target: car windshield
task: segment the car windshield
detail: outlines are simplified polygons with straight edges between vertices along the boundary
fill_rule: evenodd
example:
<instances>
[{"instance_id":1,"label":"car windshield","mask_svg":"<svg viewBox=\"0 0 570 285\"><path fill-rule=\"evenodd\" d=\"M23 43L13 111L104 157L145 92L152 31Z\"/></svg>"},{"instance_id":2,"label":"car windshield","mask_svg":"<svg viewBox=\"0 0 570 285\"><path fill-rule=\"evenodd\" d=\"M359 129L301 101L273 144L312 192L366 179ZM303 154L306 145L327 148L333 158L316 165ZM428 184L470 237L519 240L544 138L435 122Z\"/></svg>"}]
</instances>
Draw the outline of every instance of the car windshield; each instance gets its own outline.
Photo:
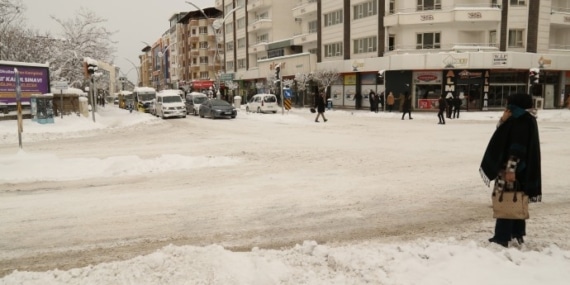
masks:
<instances>
[{"instance_id":1,"label":"car windshield","mask_svg":"<svg viewBox=\"0 0 570 285\"><path fill-rule=\"evenodd\" d=\"M138 97L140 101L147 101L151 100L155 98L155 93L142 93L138 94Z\"/></svg>"},{"instance_id":2,"label":"car windshield","mask_svg":"<svg viewBox=\"0 0 570 285\"><path fill-rule=\"evenodd\" d=\"M207 97L203 97L199 96L201 97L194 97L193 101L195 105L196 104L201 104L205 102L208 98Z\"/></svg>"},{"instance_id":3,"label":"car windshield","mask_svg":"<svg viewBox=\"0 0 570 285\"><path fill-rule=\"evenodd\" d=\"M182 102L181 98L179 97L181 96L164 96L163 98L163 102L166 103L173 103Z\"/></svg>"},{"instance_id":4,"label":"car windshield","mask_svg":"<svg viewBox=\"0 0 570 285\"><path fill-rule=\"evenodd\" d=\"M231 105L227 102L222 100L216 99L214 99L210 101L210 104L213 106L229 106Z\"/></svg>"}]
</instances>

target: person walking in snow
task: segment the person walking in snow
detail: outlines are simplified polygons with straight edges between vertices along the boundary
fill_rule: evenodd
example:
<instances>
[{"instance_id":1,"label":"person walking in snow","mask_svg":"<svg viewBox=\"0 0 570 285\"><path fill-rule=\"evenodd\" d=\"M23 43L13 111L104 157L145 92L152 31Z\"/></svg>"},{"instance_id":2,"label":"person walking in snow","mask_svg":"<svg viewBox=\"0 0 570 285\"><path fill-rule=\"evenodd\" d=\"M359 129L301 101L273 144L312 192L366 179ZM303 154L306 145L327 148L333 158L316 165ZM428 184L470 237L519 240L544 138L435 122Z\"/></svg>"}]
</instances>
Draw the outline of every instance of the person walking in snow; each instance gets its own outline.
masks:
<instances>
[{"instance_id":1,"label":"person walking in snow","mask_svg":"<svg viewBox=\"0 0 570 285\"><path fill-rule=\"evenodd\" d=\"M542 197L541 186L541 158L539 134L535 109L531 109L533 105L531 95L521 93L512 95L507 98L507 106L488 144L481 163L479 171L486 185L489 186L491 181L495 180L494 191L514 191L514 185L517 185L517 189L529 197L529 202L540 202ZM524 242L523 238L526 234L526 223L524 219L508 219L496 218L494 236L488 241L507 247L509 242L515 238L520 245Z\"/></svg>"},{"instance_id":2,"label":"person walking in snow","mask_svg":"<svg viewBox=\"0 0 570 285\"><path fill-rule=\"evenodd\" d=\"M329 121L325 118L324 112L325 114L325 109L326 103L325 96L324 92L321 92L317 97L316 95L314 106L317 111L317 115L315 119L315 122L319 122L319 116L322 116L322 118L325 122Z\"/></svg>"},{"instance_id":3,"label":"person walking in snow","mask_svg":"<svg viewBox=\"0 0 570 285\"><path fill-rule=\"evenodd\" d=\"M453 112L452 116L454 119L457 118L459 119L460 109L462 104L462 100L458 97L460 96L455 96L453 99Z\"/></svg>"},{"instance_id":4,"label":"person walking in snow","mask_svg":"<svg viewBox=\"0 0 570 285\"><path fill-rule=\"evenodd\" d=\"M394 96L392 92L389 92L386 102L388 111L391 112L392 112L395 101L395 100Z\"/></svg>"},{"instance_id":5,"label":"person walking in snow","mask_svg":"<svg viewBox=\"0 0 570 285\"><path fill-rule=\"evenodd\" d=\"M445 119L444 112L445 112L447 107L447 103L445 98L443 94L441 94L439 100L438 99L439 110L437 115L439 120L439 123L437 124L445 124Z\"/></svg>"},{"instance_id":6,"label":"person walking in snow","mask_svg":"<svg viewBox=\"0 0 570 285\"><path fill-rule=\"evenodd\" d=\"M402 106L402 118L401 118L403 121L406 114L407 113L410 120L414 119L411 117L412 105L411 97L407 91L406 91L404 95L404 98Z\"/></svg>"}]
</instances>

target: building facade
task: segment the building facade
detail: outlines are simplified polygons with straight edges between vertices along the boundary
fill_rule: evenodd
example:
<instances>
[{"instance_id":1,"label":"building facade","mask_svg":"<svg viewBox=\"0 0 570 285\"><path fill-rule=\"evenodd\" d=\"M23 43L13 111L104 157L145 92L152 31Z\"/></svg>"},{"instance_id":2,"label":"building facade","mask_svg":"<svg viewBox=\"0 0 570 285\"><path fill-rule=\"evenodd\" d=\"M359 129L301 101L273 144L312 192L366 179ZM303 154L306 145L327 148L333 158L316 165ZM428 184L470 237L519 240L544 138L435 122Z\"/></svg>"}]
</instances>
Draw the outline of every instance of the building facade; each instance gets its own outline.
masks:
<instances>
[{"instance_id":1,"label":"building facade","mask_svg":"<svg viewBox=\"0 0 570 285\"><path fill-rule=\"evenodd\" d=\"M366 97L370 90L378 92L392 92L397 96L409 92L412 96L417 109L436 109L435 103L440 94L458 96L463 99L463 109L482 110L503 107L506 96L515 92L528 92L539 98L546 108L559 108L570 90L570 2L563 0L461 0L422 0L414 1L392 0L311 0L289 1L267 0L215 0L215 7L224 13L223 35L225 51L223 77L239 81L239 95L269 90L274 67L280 65L283 80L318 70L335 70L342 76L326 91L336 106L355 107L354 95L359 93ZM529 68L540 68L540 80L535 86L529 83ZM377 75L380 70L384 71L381 78Z\"/></svg>"}]
</instances>

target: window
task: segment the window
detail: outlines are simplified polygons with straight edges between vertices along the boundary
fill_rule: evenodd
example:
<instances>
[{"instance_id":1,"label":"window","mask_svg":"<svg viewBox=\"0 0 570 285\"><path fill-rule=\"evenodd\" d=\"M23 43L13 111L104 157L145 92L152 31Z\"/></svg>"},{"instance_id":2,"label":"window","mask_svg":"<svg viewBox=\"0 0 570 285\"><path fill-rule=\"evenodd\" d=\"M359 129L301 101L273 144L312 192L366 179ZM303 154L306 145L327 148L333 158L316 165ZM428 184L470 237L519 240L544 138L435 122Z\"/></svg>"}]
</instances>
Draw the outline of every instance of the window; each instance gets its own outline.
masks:
<instances>
[{"instance_id":1,"label":"window","mask_svg":"<svg viewBox=\"0 0 570 285\"><path fill-rule=\"evenodd\" d=\"M354 20L359 19L375 15L377 14L377 1L370 1L365 3L359 4L354 6Z\"/></svg>"},{"instance_id":2,"label":"window","mask_svg":"<svg viewBox=\"0 0 570 285\"><path fill-rule=\"evenodd\" d=\"M233 22L231 22L225 25L225 32L228 33L232 33L233 31Z\"/></svg>"},{"instance_id":3,"label":"window","mask_svg":"<svg viewBox=\"0 0 570 285\"><path fill-rule=\"evenodd\" d=\"M202 34L208 34L208 27L199 27L199 33Z\"/></svg>"},{"instance_id":4,"label":"window","mask_svg":"<svg viewBox=\"0 0 570 285\"><path fill-rule=\"evenodd\" d=\"M396 10L396 5L395 0L390 0L389 5L389 12L390 14L394 14Z\"/></svg>"},{"instance_id":5,"label":"window","mask_svg":"<svg viewBox=\"0 0 570 285\"><path fill-rule=\"evenodd\" d=\"M269 19L269 17L268 12L262 12L264 13L256 14L256 21L258 20L265 19Z\"/></svg>"},{"instance_id":6,"label":"window","mask_svg":"<svg viewBox=\"0 0 570 285\"><path fill-rule=\"evenodd\" d=\"M343 42L338 42L336 43L328 44L324 46L325 54L324 56L327 57L333 57L342 56L343 54Z\"/></svg>"},{"instance_id":7,"label":"window","mask_svg":"<svg viewBox=\"0 0 570 285\"><path fill-rule=\"evenodd\" d=\"M245 26L245 17L243 17L237 20L237 29L243 29Z\"/></svg>"},{"instance_id":8,"label":"window","mask_svg":"<svg viewBox=\"0 0 570 285\"><path fill-rule=\"evenodd\" d=\"M199 57L200 63L200 64L204 65L209 63L207 62L209 62L208 57L207 57L201 56L203 57Z\"/></svg>"},{"instance_id":9,"label":"window","mask_svg":"<svg viewBox=\"0 0 570 285\"><path fill-rule=\"evenodd\" d=\"M269 41L269 37L268 34L265 34L257 36L257 43L267 43Z\"/></svg>"},{"instance_id":10,"label":"window","mask_svg":"<svg viewBox=\"0 0 570 285\"><path fill-rule=\"evenodd\" d=\"M272 58L277 57L284 56L284 49L278 49L274 50L269 50L268 53L268 58Z\"/></svg>"},{"instance_id":11,"label":"window","mask_svg":"<svg viewBox=\"0 0 570 285\"><path fill-rule=\"evenodd\" d=\"M493 30L489 32L489 46L494 47L497 45L497 32L494 30Z\"/></svg>"},{"instance_id":12,"label":"window","mask_svg":"<svg viewBox=\"0 0 570 285\"><path fill-rule=\"evenodd\" d=\"M377 38L378 37L374 36L373 37L363 38L354 40L354 54L366 53L373 52L377 51Z\"/></svg>"},{"instance_id":13,"label":"window","mask_svg":"<svg viewBox=\"0 0 570 285\"><path fill-rule=\"evenodd\" d=\"M228 3L225 7L224 5L224 16L225 16L233 9L233 5L231 2L229 5Z\"/></svg>"},{"instance_id":14,"label":"window","mask_svg":"<svg viewBox=\"0 0 570 285\"><path fill-rule=\"evenodd\" d=\"M527 3L524 3L527 1L523 0L510 0L510 5L515 6L523 6Z\"/></svg>"},{"instance_id":15,"label":"window","mask_svg":"<svg viewBox=\"0 0 570 285\"><path fill-rule=\"evenodd\" d=\"M417 34L417 38L416 49L439 49L440 47L440 33L423 33L421 34Z\"/></svg>"},{"instance_id":16,"label":"window","mask_svg":"<svg viewBox=\"0 0 570 285\"><path fill-rule=\"evenodd\" d=\"M343 23L342 12L342 10L338 10L324 15L325 16L324 19L325 27L326 27L338 24Z\"/></svg>"},{"instance_id":17,"label":"window","mask_svg":"<svg viewBox=\"0 0 570 285\"><path fill-rule=\"evenodd\" d=\"M318 26L318 22L315 20L316 21L312 21L308 23L308 32L311 33L317 33Z\"/></svg>"},{"instance_id":18,"label":"window","mask_svg":"<svg viewBox=\"0 0 570 285\"><path fill-rule=\"evenodd\" d=\"M199 42L199 48L202 49L207 49L208 47L209 46L207 41L203 41Z\"/></svg>"},{"instance_id":19,"label":"window","mask_svg":"<svg viewBox=\"0 0 570 285\"><path fill-rule=\"evenodd\" d=\"M523 47L523 30L521 29L512 29L514 30L509 30L508 45L508 47Z\"/></svg>"},{"instance_id":20,"label":"window","mask_svg":"<svg viewBox=\"0 0 570 285\"><path fill-rule=\"evenodd\" d=\"M209 79L209 72L205 71L206 72L202 71L204 72L200 72L200 78L203 79Z\"/></svg>"},{"instance_id":21,"label":"window","mask_svg":"<svg viewBox=\"0 0 570 285\"><path fill-rule=\"evenodd\" d=\"M246 60L244 59L238 59L238 69L242 69L246 68Z\"/></svg>"},{"instance_id":22,"label":"window","mask_svg":"<svg viewBox=\"0 0 570 285\"><path fill-rule=\"evenodd\" d=\"M417 0L417 9L418 11L431 10L441 10L441 0Z\"/></svg>"},{"instance_id":23,"label":"window","mask_svg":"<svg viewBox=\"0 0 570 285\"><path fill-rule=\"evenodd\" d=\"M226 49L224 50L229 51L233 51L234 49L234 45L233 41L231 42L227 42L226 45Z\"/></svg>"},{"instance_id":24,"label":"window","mask_svg":"<svg viewBox=\"0 0 570 285\"><path fill-rule=\"evenodd\" d=\"M226 64L226 69L229 70L233 70L234 68L234 61L227 61Z\"/></svg>"},{"instance_id":25,"label":"window","mask_svg":"<svg viewBox=\"0 0 570 285\"><path fill-rule=\"evenodd\" d=\"M246 39L245 37L243 38L238 39L238 49L245 48L246 46Z\"/></svg>"}]
</instances>

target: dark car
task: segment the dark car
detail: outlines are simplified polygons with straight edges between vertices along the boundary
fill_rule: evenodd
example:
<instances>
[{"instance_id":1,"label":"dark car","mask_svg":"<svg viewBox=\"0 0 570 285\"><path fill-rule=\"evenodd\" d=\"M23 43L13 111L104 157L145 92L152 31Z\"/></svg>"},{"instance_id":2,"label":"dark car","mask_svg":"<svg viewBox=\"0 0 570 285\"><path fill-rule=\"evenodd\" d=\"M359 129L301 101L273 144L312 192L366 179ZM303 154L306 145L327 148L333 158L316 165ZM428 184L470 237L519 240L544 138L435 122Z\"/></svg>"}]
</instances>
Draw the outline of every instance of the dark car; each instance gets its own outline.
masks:
<instances>
[{"instance_id":1,"label":"dark car","mask_svg":"<svg viewBox=\"0 0 570 285\"><path fill-rule=\"evenodd\" d=\"M199 110L199 114L201 118L208 117L213 119L226 117L230 118L234 118L237 116L237 112L235 108L231 104L226 101L218 99L209 99L201 104Z\"/></svg>"}]
</instances>

